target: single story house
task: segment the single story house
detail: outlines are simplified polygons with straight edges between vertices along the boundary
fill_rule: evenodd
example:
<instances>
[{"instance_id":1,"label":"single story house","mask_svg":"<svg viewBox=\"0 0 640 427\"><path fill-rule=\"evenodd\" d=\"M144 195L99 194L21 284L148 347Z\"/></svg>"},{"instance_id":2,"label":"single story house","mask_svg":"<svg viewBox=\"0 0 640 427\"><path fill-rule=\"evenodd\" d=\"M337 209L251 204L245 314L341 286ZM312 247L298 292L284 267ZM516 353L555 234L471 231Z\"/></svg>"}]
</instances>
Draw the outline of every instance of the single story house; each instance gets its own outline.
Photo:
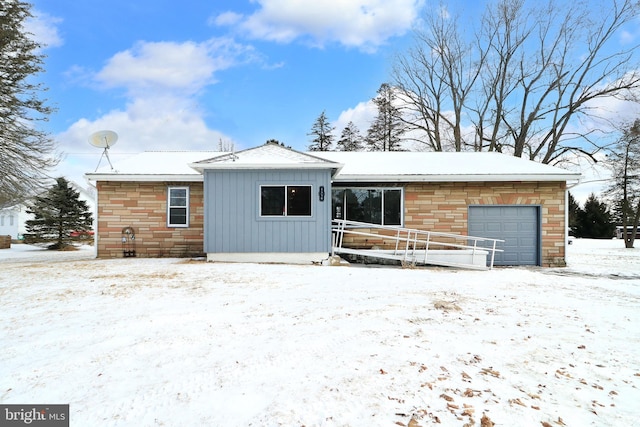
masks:
<instances>
[{"instance_id":1,"label":"single story house","mask_svg":"<svg viewBox=\"0 0 640 427\"><path fill-rule=\"evenodd\" d=\"M506 241L496 265L565 266L567 218L567 187L581 178L578 173L503 154L490 152L447 153L435 152L299 152L271 142L261 146L233 153L209 152L147 152L136 155L116 165L114 170L103 170L85 175L97 188L96 231L97 257L122 257L125 245L135 245L135 256L148 257L206 255L210 261L299 262L320 261L327 258L332 249L331 226L332 219L345 219L383 225L502 239ZM362 246L373 243L355 239L351 244Z\"/></svg>"}]
</instances>

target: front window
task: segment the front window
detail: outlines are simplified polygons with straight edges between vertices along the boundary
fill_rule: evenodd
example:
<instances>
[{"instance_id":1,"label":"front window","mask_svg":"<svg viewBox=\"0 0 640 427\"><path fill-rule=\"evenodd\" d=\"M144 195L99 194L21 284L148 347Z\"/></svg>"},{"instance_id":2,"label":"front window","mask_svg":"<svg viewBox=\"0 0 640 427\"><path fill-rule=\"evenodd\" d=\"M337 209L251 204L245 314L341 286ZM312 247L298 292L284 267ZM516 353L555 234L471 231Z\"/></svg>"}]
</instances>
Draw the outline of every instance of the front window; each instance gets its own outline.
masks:
<instances>
[{"instance_id":1,"label":"front window","mask_svg":"<svg viewBox=\"0 0 640 427\"><path fill-rule=\"evenodd\" d=\"M311 186L285 185L279 186L260 186L260 216L311 216Z\"/></svg>"},{"instance_id":2,"label":"front window","mask_svg":"<svg viewBox=\"0 0 640 427\"><path fill-rule=\"evenodd\" d=\"M333 219L344 219L348 220L383 225L402 225L402 189L398 188L344 188L344 189L332 189L332 203Z\"/></svg>"},{"instance_id":3,"label":"front window","mask_svg":"<svg viewBox=\"0 0 640 427\"><path fill-rule=\"evenodd\" d=\"M168 200L167 225L170 227L188 227L189 211L189 187L168 187Z\"/></svg>"}]
</instances>

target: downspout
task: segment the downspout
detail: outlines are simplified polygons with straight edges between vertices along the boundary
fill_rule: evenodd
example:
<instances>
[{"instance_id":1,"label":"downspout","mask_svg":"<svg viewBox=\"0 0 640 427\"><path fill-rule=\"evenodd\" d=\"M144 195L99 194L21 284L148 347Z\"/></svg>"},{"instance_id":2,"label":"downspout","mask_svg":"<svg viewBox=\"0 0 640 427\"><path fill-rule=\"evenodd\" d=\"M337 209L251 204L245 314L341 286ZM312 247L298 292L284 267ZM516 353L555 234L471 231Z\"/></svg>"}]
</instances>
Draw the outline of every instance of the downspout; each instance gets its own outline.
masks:
<instances>
[{"instance_id":1,"label":"downspout","mask_svg":"<svg viewBox=\"0 0 640 427\"><path fill-rule=\"evenodd\" d=\"M94 221L93 225L94 237L93 236L94 242L94 257L98 259L98 198L98 192L97 181L94 186L91 181L85 177L85 180L89 187L93 189L94 198L93 209L93 217Z\"/></svg>"},{"instance_id":2,"label":"downspout","mask_svg":"<svg viewBox=\"0 0 640 427\"><path fill-rule=\"evenodd\" d=\"M99 213L98 204L99 196L97 183L96 181L95 192L94 215L94 254L95 258L98 258L98 252L99 248L98 246L99 234L98 229L99 231L99 224L98 211Z\"/></svg>"}]
</instances>

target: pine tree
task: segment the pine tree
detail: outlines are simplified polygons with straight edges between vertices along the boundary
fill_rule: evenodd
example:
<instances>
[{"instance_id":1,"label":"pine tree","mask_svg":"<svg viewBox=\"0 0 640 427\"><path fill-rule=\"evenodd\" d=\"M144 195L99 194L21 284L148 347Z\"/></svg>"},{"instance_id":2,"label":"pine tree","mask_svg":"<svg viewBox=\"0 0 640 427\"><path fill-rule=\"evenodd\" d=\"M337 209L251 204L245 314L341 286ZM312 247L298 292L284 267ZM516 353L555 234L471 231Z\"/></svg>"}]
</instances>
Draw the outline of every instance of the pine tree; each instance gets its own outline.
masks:
<instances>
[{"instance_id":1,"label":"pine tree","mask_svg":"<svg viewBox=\"0 0 640 427\"><path fill-rule=\"evenodd\" d=\"M86 202L79 199L79 192L70 187L68 181L62 177L56 179L56 184L43 195L35 197L35 202L27 209L27 213L33 214L35 219L26 221L26 230L34 241L44 241L53 238L56 242L51 248L59 249L67 245L71 231L87 231L91 229L93 218Z\"/></svg>"},{"instance_id":2,"label":"pine tree","mask_svg":"<svg viewBox=\"0 0 640 427\"><path fill-rule=\"evenodd\" d=\"M596 196L592 193L585 202L584 208L578 212L576 232L576 237L591 238L612 238L614 233L615 227L612 221L612 216L606 204L598 200Z\"/></svg>"},{"instance_id":3,"label":"pine tree","mask_svg":"<svg viewBox=\"0 0 640 427\"><path fill-rule=\"evenodd\" d=\"M272 139L274 138L270 139L265 142L265 145L269 145L269 144L282 146L283 147L291 149L291 146L286 145L282 142L276 139Z\"/></svg>"},{"instance_id":4,"label":"pine tree","mask_svg":"<svg viewBox=\"0 0 640 427\"><path fill-rule=\"evenodd\" d=\"M388 83L383 83L377 91L377 95L373 100L377 107L378 113L368 130L366 140L368 146L371 151L401 151L400 143L406 130L406 125L402 120L400 110L394 104L396 97L394 90Z\"/></svg>"},{"instance_id":5,"label":"pine tree","mask_svg":"<svg viewBox=\"0 0 640 427\"><path fill-rule=\"evenodd\" d=\"M31 4L18 0L1 0L0 5L0 173L2 177L0 184L0 206L21 201L41 188L41 183L46 177L46 171L57 163L57 159L53 156L55 145L47 133L38 129L37 124L47 119L53 111L39 95L45 88L34 81L34 76L44 71L42 64L44 56L39 51L40 47L25 30L24 23L31 15Z\"/></svg>"},{"instance_id":6,"label":"pine tree","mask_svg":"<svg viewBox=\"0 0 640 427\"><path fill-rule=\"evenodd\" d=\"M330 151L334 139L334 135L331 132L336 128L331 126L326 116L325 111L323 111L313 124L311 131L308 135L313 137L311 143L308 147L308 151Z\"/></svg>"},{"instance_id":7,"label":"pine tree","mask_svg":"<svg viewBox=\"0 0 640 427\"><path fill-rule=\"evenodd\" d=\"M336 144L339 151L361 151L363 148L363 139L357 127L351 120L343 130L339 139Z\"/></svg>"},{"instance_id":8,"label":"pine tree","mask_svg":"<svg viewBox=\"0 0 640 427\"><path fill-rule=\"evenodd\" d=\"M578 218L582 210L578 203L570 192L568 194L568 222L569 228L575 236L577 226Z\"/></svg>"}]
</instances>

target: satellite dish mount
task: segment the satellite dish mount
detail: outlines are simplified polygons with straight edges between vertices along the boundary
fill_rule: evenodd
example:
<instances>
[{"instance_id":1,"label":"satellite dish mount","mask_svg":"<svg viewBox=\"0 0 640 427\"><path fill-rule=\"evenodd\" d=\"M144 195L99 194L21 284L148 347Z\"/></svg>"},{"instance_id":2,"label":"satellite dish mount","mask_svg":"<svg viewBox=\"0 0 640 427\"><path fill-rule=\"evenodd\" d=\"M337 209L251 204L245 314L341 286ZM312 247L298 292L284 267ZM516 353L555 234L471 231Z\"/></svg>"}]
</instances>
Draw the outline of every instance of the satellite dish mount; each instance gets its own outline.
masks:
<instances>
[{"instance_id":1,"label":"satellite dish mount","mask_svg":"<svg viewBox=\"0 0 640 427\"><path fill-rule=\"evenodd\" d=\"M97 148L102 148L103 151L95 171L97 171L104 156L107 159L112 171L115 170L114 169L109 157L108 150L116 143L118 139L118 135L113 131L108 130L104 130L93 133L89 138L89 143L93 146Z\"/></svg>"}]
</instances>

